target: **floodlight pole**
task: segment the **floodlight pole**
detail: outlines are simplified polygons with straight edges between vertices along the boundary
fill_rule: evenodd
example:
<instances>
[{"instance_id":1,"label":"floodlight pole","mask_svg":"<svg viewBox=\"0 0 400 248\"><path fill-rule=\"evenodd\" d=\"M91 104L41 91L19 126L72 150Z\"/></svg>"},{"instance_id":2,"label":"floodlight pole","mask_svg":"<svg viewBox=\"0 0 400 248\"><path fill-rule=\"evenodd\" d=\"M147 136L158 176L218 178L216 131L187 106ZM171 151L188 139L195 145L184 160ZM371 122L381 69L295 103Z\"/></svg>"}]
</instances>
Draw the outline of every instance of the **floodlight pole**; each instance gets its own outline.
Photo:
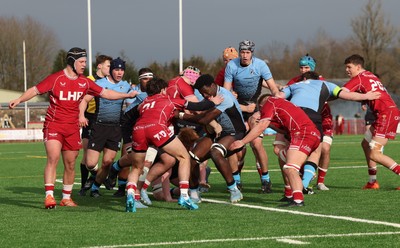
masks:
<instances>
[{"instance_id":1,"label":"floodlight pole","mask_svg":"<svg viewBox=\"0 0 400 248\"><path fill-rule=\"evenodd\" d=\"M88 56L89 72L89 76L92 76L92 47L91 22L91 0L87 0L88 12Z\"/></svg>"},{"instance_id":2,"label":"floodlight pole","mask_svg":"<svg viewBox=\"0 0 400 248\"><path fill-rule=\"evenodd\" d=\"M179 73L183 71L183 46L182 29L182 0L179 0Z\"/></svg>"},{"instance_id":3,"label":"floodlight pole","mask_svg":"<svg viewBox=\"0 0 400 248\"><path fill-rule=\"evenodd\" d=\"M25 40L23 40L23 59L24 77L24 92L28 91L27 90L27 84L26 61L26 51ZM25 129L28 129L28 121L29 117L27 105L28 104L26 100L24 103L25 121Z\"/></svg>"}]
</instances>

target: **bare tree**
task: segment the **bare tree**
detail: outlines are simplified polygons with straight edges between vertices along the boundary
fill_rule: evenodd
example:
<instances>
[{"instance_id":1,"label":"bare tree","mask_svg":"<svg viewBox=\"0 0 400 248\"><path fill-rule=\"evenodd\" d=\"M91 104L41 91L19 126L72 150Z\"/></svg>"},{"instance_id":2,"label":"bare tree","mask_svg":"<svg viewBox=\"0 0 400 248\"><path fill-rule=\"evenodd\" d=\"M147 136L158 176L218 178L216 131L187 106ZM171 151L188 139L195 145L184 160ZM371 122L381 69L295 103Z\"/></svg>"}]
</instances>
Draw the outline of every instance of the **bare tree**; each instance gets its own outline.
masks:
<instances>
[{"instance_id":1,"label":"bare tree","mask_svg":"<svg viewBox=\"0 0 400 248\"><path fill-rule=\"evenodd\" d=\"M29 16L22 20L12 17L0 17L0 88L20 91L24 90L23 81L24 77L23 72L23 39L26 43L27 75L28 87L32 86L42 79L52 71L52 64L58 48L60 46L55 34L49 29Z\"/></svg>"},{"instance_id":2,"label":"bare tree","mask_svg":"<svg viewBox=\"0 0 400 248\"><path fill-rule=\"evenodd\" d=\"M351 23L355 38L358 42L360 46L366 61L365 68L373 72L378 72L378 58L391 44L397 32L395 28L390 24L390 20L385 18L384 14L381 10L381 0L369 0L367 4L363 10L363 14L353 19Z\"/></svg>"}]
</instances>

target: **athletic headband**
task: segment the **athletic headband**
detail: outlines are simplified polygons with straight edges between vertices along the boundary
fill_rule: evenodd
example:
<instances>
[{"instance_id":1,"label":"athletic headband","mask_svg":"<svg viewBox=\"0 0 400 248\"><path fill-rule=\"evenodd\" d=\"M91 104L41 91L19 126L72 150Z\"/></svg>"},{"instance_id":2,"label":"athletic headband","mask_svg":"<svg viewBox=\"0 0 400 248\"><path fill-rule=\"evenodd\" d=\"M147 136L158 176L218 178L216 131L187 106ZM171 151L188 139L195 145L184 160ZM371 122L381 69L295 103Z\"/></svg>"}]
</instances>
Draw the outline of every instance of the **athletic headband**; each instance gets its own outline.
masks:
<instances>
[{"instance_id":1,"label":"athletic headband","mask_svg":"<svg viewBox=\"0 0 400 248\"><path fill-rule=\"evenodd\" d=\"M139 80L145 78L153 78L154 77L153 73L149 72L145 73L144 73L139 76Z\"/></svg>"}]
</instances>

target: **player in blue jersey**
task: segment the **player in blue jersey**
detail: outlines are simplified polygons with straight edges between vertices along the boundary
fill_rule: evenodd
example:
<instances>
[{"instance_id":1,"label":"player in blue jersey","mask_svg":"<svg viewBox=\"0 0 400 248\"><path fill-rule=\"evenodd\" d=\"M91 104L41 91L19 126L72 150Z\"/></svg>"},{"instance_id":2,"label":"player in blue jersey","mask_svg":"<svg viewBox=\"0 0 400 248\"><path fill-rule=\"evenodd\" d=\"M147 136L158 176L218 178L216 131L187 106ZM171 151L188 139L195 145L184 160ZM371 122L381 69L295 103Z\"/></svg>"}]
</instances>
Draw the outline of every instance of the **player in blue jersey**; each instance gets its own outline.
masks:
<instances>
[{"instance_id":1,"label":"player in blue jersey","mask_svg":"<svg viewBox=\"0 0 400 248\"><path fill-rule=\"evenodd\" d=\"M118 151L121 147L121 134L120 121L122 113L123 100L109 100L97 97L96 98L95 124L93 122L91 133L88 144L87 158L86 159L88 169L92 175L88 180L92 180L91 193L91 197L100 197L99 188L100 186L106 178L111 165ZM131 85L126 81L122 80L125 70L125 61L118 57L118 58L111 61L110 70L110 75L97 81L96 84L104 88L113 90L119 92L131 92ZM86 105L94 96L86 96L80 105L81 113L86 109ZM99 170L97 166L101 151L103 154L101 167Z\"/></svg>"},{"instance_id":2,"label":"player in blue jersey","mask_svg":"<svg viewBox=\"0 0 400 248\"><path fill-rule=\"evenodd\" d=\"M226 66L225 73L224 87L229 90L233 90L241 107L248 130L250 127L247 121L252 114L257 111L256 106L256 102L261 93L262 87L269 88L273 95L277 94L279 90L273 78L270 70L265 61L253 56L255 45L252 41L246 40L239 43L239 57L230 61ZM252 141L250 144L252 148L258 164L261 168L261 192L266 193L271 193L271 182L268 171L268 157L262 143L262 135ZM238 171L233 171L236 182L241 184L240 172Z\"/></svg>"},{"instance_id":3,"label":"player in blue jersey","mask_svg":"<svg viewBox=\"0 0 400 248\"><path fill-rule=\"evenodd\" d=\"M222 103L215 107L202 113L194 115L186 114L182 112L178 115L180 119L186 120L199 123L205 125L209 124L214 119L221 125L222 131L219 137L214 134L209 134L198 141L196 145L190 153L192 166L197 163L200 163L211 158L219 171L226 181L227 187L230 192L230 199L232 203L238 202L243 198L242 194L238 188L235 180L233 177L232 171L227 158L238 151L228 151L229 146L236 140L243 138L246 132L246 128L239 104L231 92L224 88L219 86L214 82L214 78L210 74L205 74L198 78L194 86L201 93L204 98L209 99L218 95L222 95L223 99Z\"/></svg>"},{"instance_id":4,"label":"player in blue jersey","mask_svg":"<svg viewBox=\"0 0 400 248\"><path fill-rule=\"evenodd\" d=\"M359 94L361 93L343 91L339 86L333 83L325 81L319 79L319 74L313 71L310 71L302 74L303 81L293 84L283 89L278 96L288 99L297 106L301 107L314 123L320 132L321 137L323 137L322 124L322 117L321 113L325 102L329 99L341 98L347 100L359 101L376 99L380 97L380 93L370 92L366 94ZM316 168L320 158L321 150L321 144L308 158L303 168L303 179L304 193L313 193L307 189L310 182L314 177ZM281 158L285 159L282 155Z\"/></svg>"},{"instance_id":5,"label":"player in blue jersey","mask_svg":"<svg viewBox=\"0 0 400 248\"><path fill-rule=\"evenodd\" d=\"M146 88L147 82L151 80L154 76L152 70L148 68L142 68L138 71L139 77L138 76L139 84L133 87L133 91L134 90L138 91L138 95L134 98L124 100L127 106L121 118L122 145L121 154L121 158L129 151L132 140L132 128L135 122L138 117L138 112L134 109L147 97ZM131 168L127 167L118 172L118 190L114 194L115 197L124 197L127 180L129 173L130 169ZM114 181L106 180L104 184L108 190L114 187L116 182ZM117 167L118 160L111 166ZM136 207L140 206L139 202Z\"/></svg>"}]
</instances>

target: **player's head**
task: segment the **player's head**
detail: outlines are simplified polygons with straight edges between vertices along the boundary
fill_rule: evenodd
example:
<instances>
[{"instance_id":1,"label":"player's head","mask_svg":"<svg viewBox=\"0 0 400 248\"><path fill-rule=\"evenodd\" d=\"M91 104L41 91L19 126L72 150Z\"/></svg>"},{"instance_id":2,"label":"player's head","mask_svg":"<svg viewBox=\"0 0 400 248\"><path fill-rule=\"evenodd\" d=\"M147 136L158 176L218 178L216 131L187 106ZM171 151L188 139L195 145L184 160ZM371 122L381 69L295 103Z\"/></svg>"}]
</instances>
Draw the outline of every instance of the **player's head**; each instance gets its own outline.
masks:
<instances>
[{"instance_id":1,"label":"player's head","mask_svg":"<svg viewBox=\"0 0 400 248\"><path fill-rule=\"evenodd\" d=\"M114 81L118 82L122 80L125 70L125 61L119 57L117 58L112 60L110 66L110 74Z\"/></svg>"},{"instance_id":2,"label":"player's head","mask_svg":"<svg viewBox=\"0 0 400 248\"><path fill-rule=\"evenodd\" d=\"M364 58L361 56L357 54L354 54L346 58L344 63L346 67L346 72L350 78L351 78L358 75L358 74L364 70Z\"/></svg>"},{"instance_id":3,"label":"player's head","mask_svg":"<svg viewBox=\"0 0 400 248\"><path fill-rule=\"evenodd\" d=\"M230 46L230 47L225 48L222 54L222 57L225 64L226 64L231 60L237 58L239 56L237 50L233 47Z\"/></svg>"},{"instance_id":4,"label":"player's head","mask_svg":"<svg viewBox=\"0 0 400 248\"><path fill-rule=\"evenodd\" d=\"M67 53L66 58L67 65L69 65L76 74L83 74L86 67L86 59L87 55L86 50L81 48L76 47L72 47Z\"/></svg>"},{"instance_id":5,"label":"player's head","mask_svg":"<svg viewBox=\"0 0 400 248\"><path fill-rule=\"evenodd\" d=\"M244 40L239 43L239 50L240 60L241 64L245 65L249 65L251 63L252 55L254 51L255 47L255 43L249 40Z\"/></svg>"},{"instance_id":6,"label":"player's head","mask_svg":"<svg viewBox=\"0 0 400 248\"><path fill-rule=\"evenodd\" d=\"M313 71L309 71L302 74L302 79L305 80L311 79L312 80L318 80L319 78L319 74L317 72Z\"/></svg>"},{"instance_id":7,"label":"player's head","mask_svg":"<svg viewBox=\"0 0 400 248\"><path fill-rule=\"evenodd\" d=\"M104 77L109 75L110 73L110 66L112 59L113 58L107 55L100 55L96 57L96 61L97 73L101 75L98 76Z\"/></svg>"},{"instance_id":8,"label":"player's head","mask_svg":"<svg viewBox=\"0 0 400 248\"><path fill-rule=\"evenodd\" d=\"M168 86L168 83L164 80L160 78L153 78L147 83L146 90L146 91L149 97L150 96L161 93L164 89L164 92Z\"/></svg>"},{"instance_id":9,"label":"player's head","mask_svg":"<svg viewBox=\"0 0 400 248\"><path fill-rule=\"evenodd\" d=\"M193 66L188 66L188 67L184 69L181 75L182 76L186 77L190 81L190 85L194 85L197 79L200 77L201 73L199 69Z\"/></svg>"},{"instance_id":10,"label":"player's head","mask_svg":"<svg viewBox=\"0 0 400 248\"><path fill-rule=\"evenodd\" d=\"M262 95L258 98L257 102L257 105L260 110L262 107L270 96L272 96L272 94L268 93Z\"/></svg>"},{"instance_id":11,"label":"player's head","mask_svg":"<svg viewBox=\"0 0 400 248\"><path fill-rule=\"evenodd\" d=\"M146 91L146 86L149 81L153 78L154 78L154 75L151 69L149 68L141 68L138 72L139 76L138 78L140 85L142 91Z\"/></svg>"},{"instance_id":12,"label":"player's head","mask_svg":"<svg viewBox=\"0 0 400 248\"><path fill-rule=\"evenodd\" d=\"M316 64L316 60L308 54L306 54L306 55L300 58L299 63L300 72L303 73L307 72L308 71L315 71Z\"/></svg>"},{"instance_id":13,"label":"player's head","mask_svg":"<svg viewBox=\"0 0 400 248\"><path fill-rule=\"evenodd\" d=\"M199 90L199 91L204 97L208 99L208 98L216 96L217 90L217 86L214 81L214 78L209 74L203 74L205 75L201 75L197 80L194 86L195 89Z\"/></svg>"},{"instance_id":14,"label":"player's head","mask_svg":"<svg viewBox=\"0 0 400 248\"><path fill-rule=\"evenodd\" d=\"M188 151L192 149L195 143L199 138L199 136L195 130L195 129L184 127L185 128L181 128L178 134L178 137Z\"/></svg>"}]
</instances>

